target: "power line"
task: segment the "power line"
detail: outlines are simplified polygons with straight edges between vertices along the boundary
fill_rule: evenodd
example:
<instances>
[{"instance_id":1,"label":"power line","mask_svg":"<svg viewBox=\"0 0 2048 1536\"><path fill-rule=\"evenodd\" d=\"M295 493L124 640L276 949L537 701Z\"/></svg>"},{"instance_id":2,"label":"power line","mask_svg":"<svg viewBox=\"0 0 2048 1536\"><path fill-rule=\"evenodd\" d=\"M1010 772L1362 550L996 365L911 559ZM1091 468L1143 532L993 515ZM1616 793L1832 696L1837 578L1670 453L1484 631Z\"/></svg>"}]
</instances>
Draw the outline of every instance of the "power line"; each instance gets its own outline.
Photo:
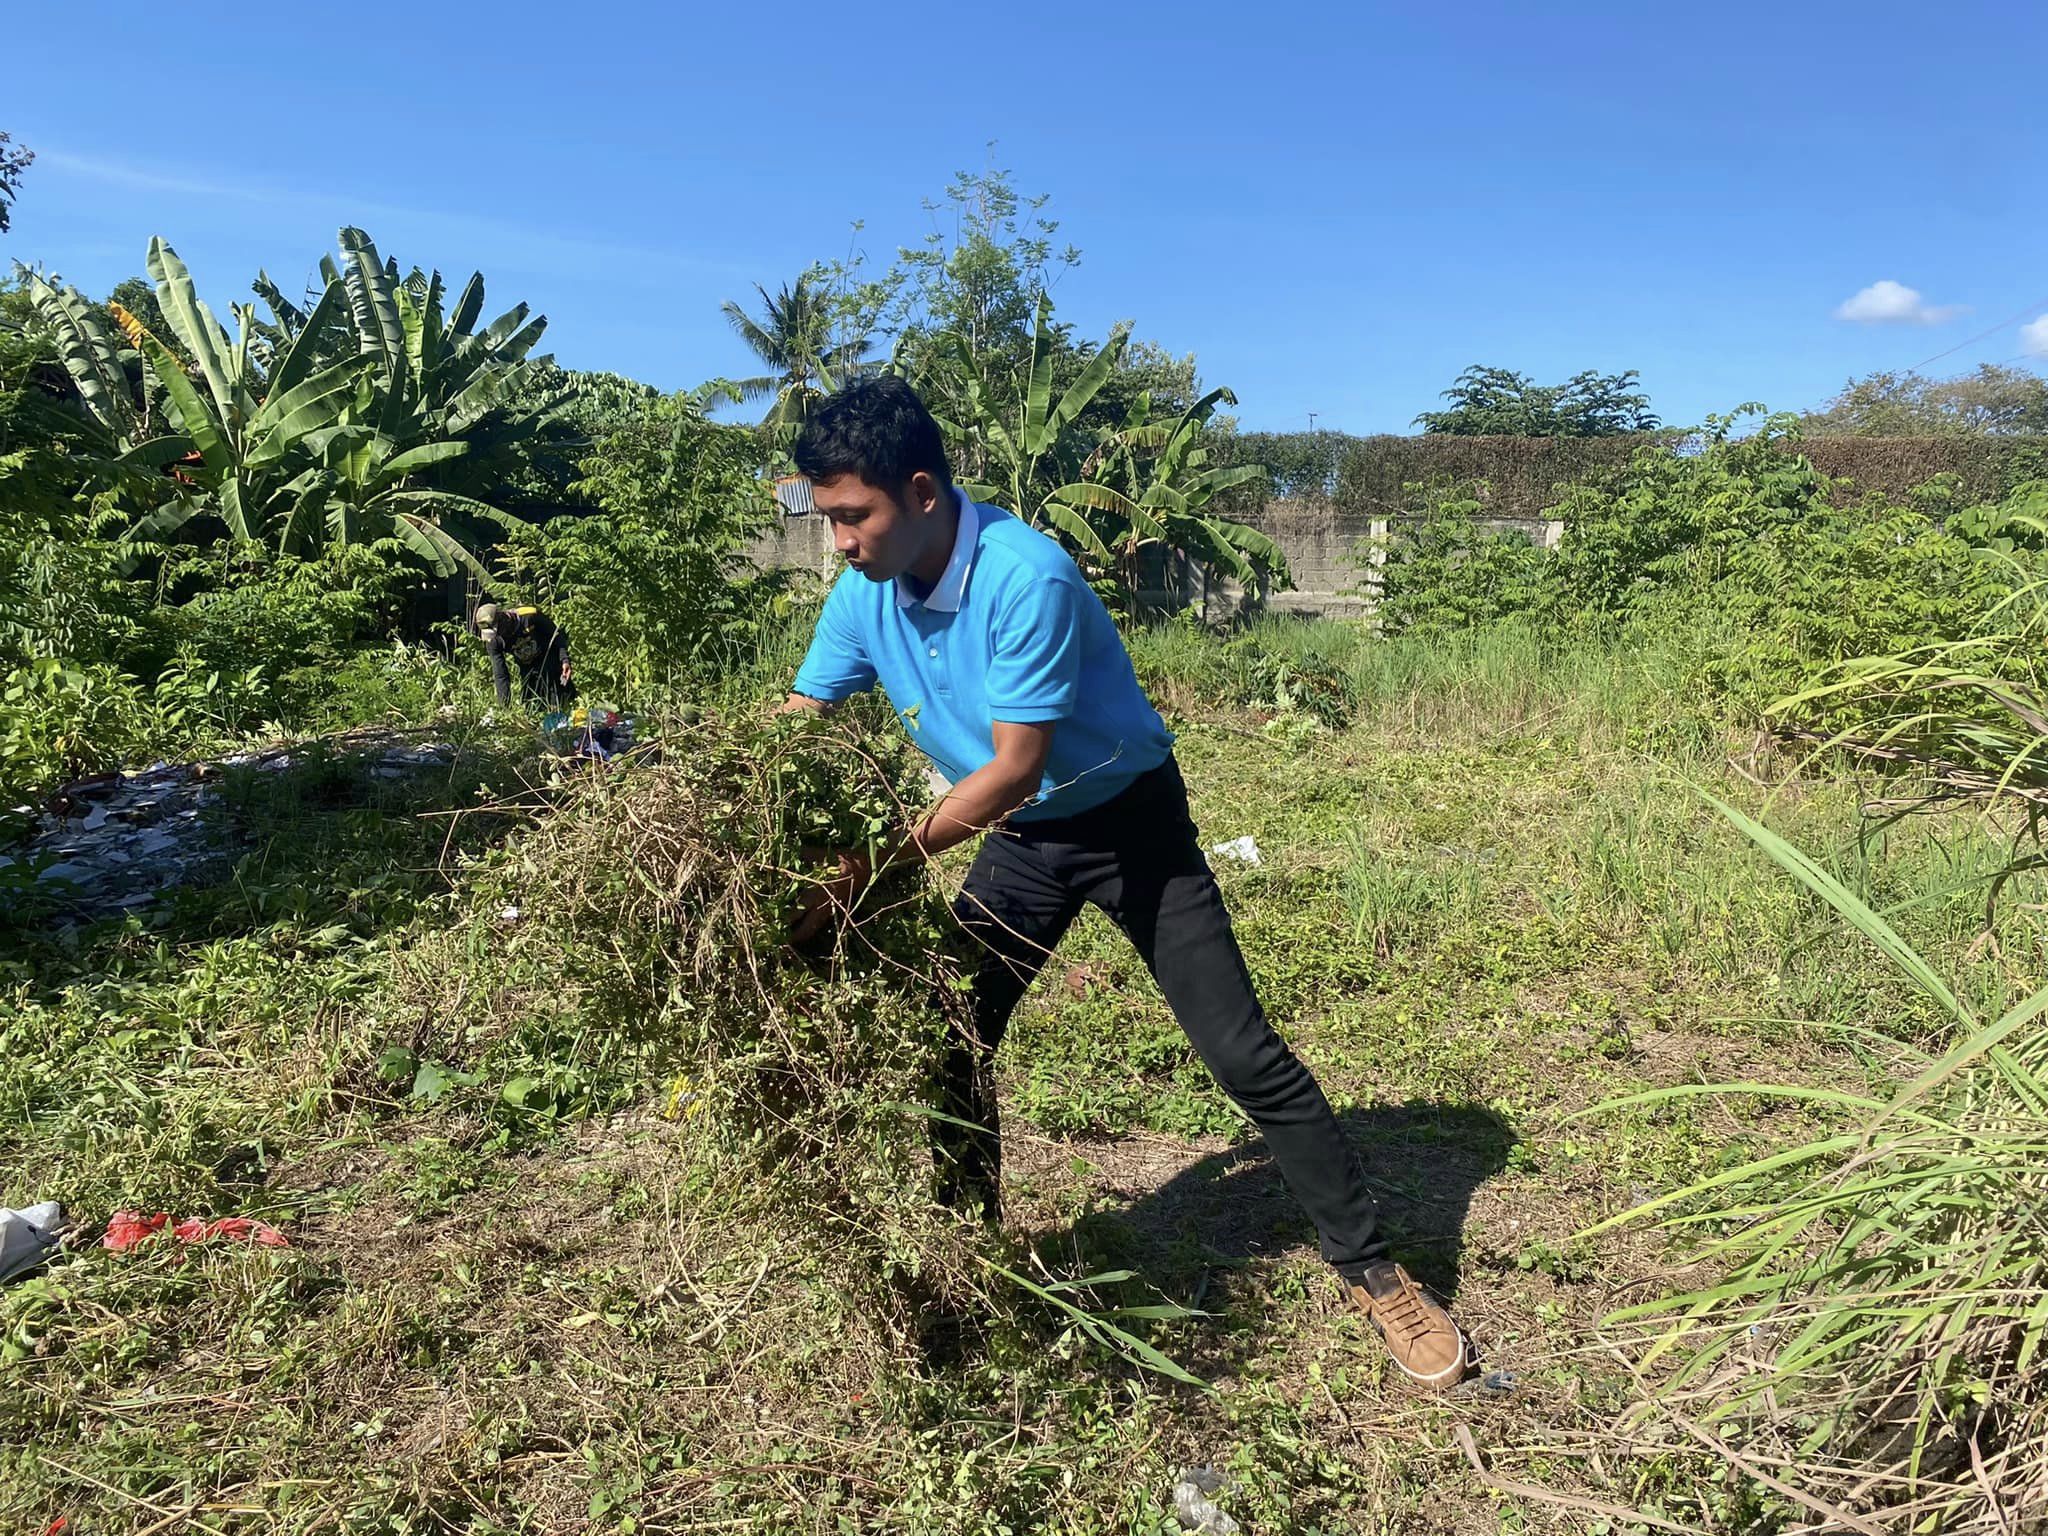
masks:
<instances>
[{"instance_id":1,"label":"power line","mask_svg":"<svg viewBox=\"0 0 2048 1536\"><path fill-rule=\"evenodd\" d=\"M1906 372L1916 372L1930 364L1987 338L2026 318L2029 314L2048 309L2048 296L2030 304L2017 313L1977 334L1911 366Z\"/></svg>"}]
</instances>

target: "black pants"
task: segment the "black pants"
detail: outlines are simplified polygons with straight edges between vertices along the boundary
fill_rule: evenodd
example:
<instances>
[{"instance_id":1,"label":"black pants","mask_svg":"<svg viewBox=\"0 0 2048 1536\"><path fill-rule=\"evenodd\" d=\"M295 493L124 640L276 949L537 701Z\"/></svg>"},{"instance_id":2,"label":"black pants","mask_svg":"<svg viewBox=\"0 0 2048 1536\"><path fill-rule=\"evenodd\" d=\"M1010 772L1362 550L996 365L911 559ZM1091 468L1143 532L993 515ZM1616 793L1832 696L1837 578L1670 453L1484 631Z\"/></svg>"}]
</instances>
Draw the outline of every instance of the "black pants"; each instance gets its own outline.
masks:
<instances>
[{"instance_id":1,"label":"black pants","mask_svg":"<svg viewBox=\"0 0 2048 1536\"><path fill-rule=\"evenodd\" d=\"M525 700L547 712L564 711L573 707L578 695L575 683L561 681L559 659L553 659L536 668L520 670L521 691Z\"/></svg>"},{"instance_id":2,"label":"black pants","mask_svg":"<svg viewBox=\"0 0 2048 1536\"><path fill-rule=\"evenodd\" d=\"M986 834L954 912L979 945L970 1006L954 1024L943 1068L941 1109L985 1131L935 1121L943 1199L981 1199L992 1212L999 1197L999 1129L992 1060L1014 1008L1085 902L1093 903L1119 925L1137 947L1186 1035L1213 1075L1261 1131L1291 1192L1315 1222L1324 1258L1351 1270L1384 1252L1360 1165L1313 1076L1266 1021L1253 990L1219 889L1202 852L1177 763L1170 758L1102 806L1059 820L1014 823Z\"/></svg>"}]
</instances>

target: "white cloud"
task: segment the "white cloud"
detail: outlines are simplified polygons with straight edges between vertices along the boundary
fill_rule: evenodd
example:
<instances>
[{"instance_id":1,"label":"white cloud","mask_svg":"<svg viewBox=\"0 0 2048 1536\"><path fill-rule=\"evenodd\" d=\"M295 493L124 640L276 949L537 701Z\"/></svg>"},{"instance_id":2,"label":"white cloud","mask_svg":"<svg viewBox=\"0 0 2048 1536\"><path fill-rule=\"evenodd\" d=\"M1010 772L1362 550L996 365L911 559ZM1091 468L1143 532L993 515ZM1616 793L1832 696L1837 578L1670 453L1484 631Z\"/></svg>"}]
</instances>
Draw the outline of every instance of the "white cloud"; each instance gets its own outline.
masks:
<instances>
[{"instance_id":1,"label":"white cloud","mask_svg":"<svg viewBox=\"0 0 2048 1536\"><path fill-rule=\"evenodd\" d=\"M2023 350L2027 355L2037 357L2048 357L2048 315L2043 315L2020 328L2020 337Z\"/></svg>"},{"instance_id":2,"label":"white cloud","mask_svg":"<svg viewBox=\"0 0 2048 1536\"><path fill-rule=\"evenodd\" d=\"M234 185L162 173L150 168L43 148L37 158L47 166L66 170L79 175L121 186L200 197L257 202L271 201L270 194L256 187Z\"/></svg>"},{"instance_id":3,"label":"white cloud","mask_svg":"<svg viewBox=\"0 0 2048 1536\"><path fill-rule=\"evenodd\" d=\"M1840 319L1865 323L1906 323L1930 325L1941 323L1965 312L1965 306L1928 304L1919 291L1888 278L1865 287L1837 308L1834 315Z\"/></svg>"},{"instance_id":4,"label":"white cloud","mask_svg":"<svg viewBox=\"0 0 2048 1536\"><path fill-rule=\"evenodd\" d=\"M418 208L302 185L290 189L193 178L147 165L38 147L37 162L112 185L199 198L324 210L331 219L372 224L387 219L407 224L446 240L500 252L492 273L577 271L624 266L666 274L677 265L744 278L758 269L708 255L630 242L562 235L486 216L471 216L451 207Z\"/></svg>"}]
</instances>

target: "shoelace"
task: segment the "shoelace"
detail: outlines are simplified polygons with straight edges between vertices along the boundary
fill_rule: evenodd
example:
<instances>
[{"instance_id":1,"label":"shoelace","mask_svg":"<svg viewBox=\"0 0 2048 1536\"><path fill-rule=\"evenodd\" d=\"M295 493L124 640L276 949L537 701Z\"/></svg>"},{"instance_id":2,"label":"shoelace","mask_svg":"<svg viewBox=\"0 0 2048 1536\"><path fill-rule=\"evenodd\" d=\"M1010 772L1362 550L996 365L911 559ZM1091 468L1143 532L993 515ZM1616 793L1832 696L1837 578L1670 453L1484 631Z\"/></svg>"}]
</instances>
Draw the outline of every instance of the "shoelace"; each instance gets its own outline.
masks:
<instances>
[{"instance_id":1,"label":"shoelace","mask_svg":"<svg viewBox=\"0 0 2048 1536\"><path fill-rule=\"evenodd\" d=\"M1404 1286L1394 1296L1387 1298L1374 1298L1374 1311L1389 1332L1398 1333L1403 1343L1413 1344L1435 1331L1432 1320L1412 1286Z\"/></svg>"}]
</instances>

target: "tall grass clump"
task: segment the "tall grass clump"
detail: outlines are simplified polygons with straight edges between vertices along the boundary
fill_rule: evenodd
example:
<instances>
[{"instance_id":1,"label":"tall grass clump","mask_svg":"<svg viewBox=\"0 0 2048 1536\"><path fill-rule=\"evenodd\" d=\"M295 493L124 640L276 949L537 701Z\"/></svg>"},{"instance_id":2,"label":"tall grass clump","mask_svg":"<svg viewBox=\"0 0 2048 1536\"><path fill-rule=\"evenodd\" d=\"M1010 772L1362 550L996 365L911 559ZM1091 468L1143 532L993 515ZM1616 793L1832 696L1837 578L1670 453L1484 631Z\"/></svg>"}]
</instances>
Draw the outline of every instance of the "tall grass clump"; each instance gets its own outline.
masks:
<instances>
[{"instance_id":1,"label":"tall grass clump","mask_svg":"<svg viewBox=\"0 0 2048 1536\"><path fill-rule=\"evenodd\" d=\"M1615 1216L1592 1231L1648 1220L1700 1241L1693 1259L1710 1284L1613 1313L1609 1322L1642 1328L1640 1369L1669 1362L1656 1402L1693 1436L1718 1445L1752 1474L1843 1529L2027 1530L2048 1516L2048 1125L2048 988L1991 1017L1974 1010L1887 922L1802 851L1718 801L1722 813L1875 946L1931 1001L1949 1027L1938 1043L1909 1051L1901 1085L1885 1093L1739 1083L1665 1087L1601 1107L1660 1105L1689 1095L1754 1095L1804 1101L1836 1112L1840 1130L1742 1164Z\"/></svg>"}]
</instances>

